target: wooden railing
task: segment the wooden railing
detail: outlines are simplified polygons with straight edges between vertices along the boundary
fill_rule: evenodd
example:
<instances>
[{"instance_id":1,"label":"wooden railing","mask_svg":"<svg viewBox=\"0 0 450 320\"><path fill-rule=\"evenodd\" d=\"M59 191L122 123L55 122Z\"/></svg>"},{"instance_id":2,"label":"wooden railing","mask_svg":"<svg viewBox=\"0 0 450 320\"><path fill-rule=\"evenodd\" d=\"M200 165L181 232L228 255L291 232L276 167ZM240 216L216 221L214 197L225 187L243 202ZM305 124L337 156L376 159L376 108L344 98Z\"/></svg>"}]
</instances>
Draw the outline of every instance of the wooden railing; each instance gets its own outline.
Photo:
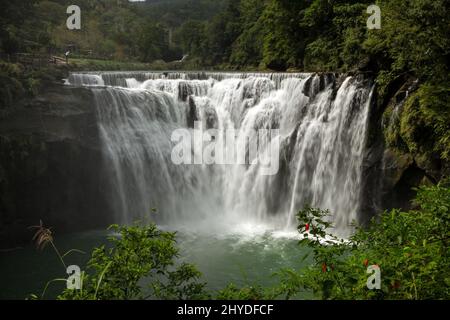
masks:
<instances>
[{"instance_id":1,"label":"wooden railing","mask_svg":"<svg viewBox=\"0 0 450 320\"><path fill-rule=\"evenodd\" d=\"M8 62L13 63L20 63L25 65L29 65L35 67L42 67L53 64L65 64L66 60L60 57L48 54L33 54L25 53L7 54L1 53L0 58Z\"/></svg>"}]
</instances>

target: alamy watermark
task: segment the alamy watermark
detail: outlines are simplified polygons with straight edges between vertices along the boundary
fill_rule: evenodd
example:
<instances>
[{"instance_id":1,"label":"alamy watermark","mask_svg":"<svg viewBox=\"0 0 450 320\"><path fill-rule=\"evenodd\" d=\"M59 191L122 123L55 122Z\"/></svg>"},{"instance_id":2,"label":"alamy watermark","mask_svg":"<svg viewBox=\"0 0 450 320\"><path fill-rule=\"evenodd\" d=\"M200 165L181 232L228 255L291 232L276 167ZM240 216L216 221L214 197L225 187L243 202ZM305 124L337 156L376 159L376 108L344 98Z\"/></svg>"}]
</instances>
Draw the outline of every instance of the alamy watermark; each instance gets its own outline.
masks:
<instances>
[{"instance_id":1,"label":"alamy watermark","mask_svg":"<svg viewBox=\"0 0 450 320\"><path fill-rule=\"evenodd\" d=\"M370 290L380 290L381 288L381 270L379 266L377 265L372 265L367 267L367 274L372 274L368 277L367 282L367 288Z\"/></svg>"},{"instance_id":2,"label":"alamy watermark","mask_svg":"<svg viewBox=\"0 0 450 320\"><path fill-rule=\"evenodd\" d=\"M202 122L195 122L194 129L177 129L172 133L171 140L174 144L171 155L172 162L176 165L238 165L259 166L259 173L262 175L276 175L279 170L280 148L280 135L278 129L265 129L240 131L232 128L224 130L212 129L203 130Z\"/></svg>"},{"instance_id":3,"label":"alamy watermark","mask_svg":"<svg viewBox=\"0 0 450 320\"><path fill-rule=\"evenodd\" d=\"M67 289L72 290L80 290L82 285L81 280L81 269L79 266L75 265L70 265L72 266L68 266L66 271L69 276L67 279L66 283Z\"/></svg>"},{"instance_id":4,"label":"alamy watermark","mask_svg":"<svg viewBox=\"0 0 450 320\"><path fill-rule=\"evenodd\" d=\"M381 29L381 10L379 6L375 5L370 5L367 9L366 13L371 15L367 20L367 27L369 30L380 29Z\"/></svg>"},{"instance_id":5,"label":"alamy watermark","mask_svg":"<svg viewBox=\"0 0 450 320\"><path fill-rule=\"evenodd\" d=\"M75 5L71 5L67 8L66 13L71 15L67 18L66 25L69 30L80 30L81 28L81 10L79 6Z\"/></svg>"}]
</instances>

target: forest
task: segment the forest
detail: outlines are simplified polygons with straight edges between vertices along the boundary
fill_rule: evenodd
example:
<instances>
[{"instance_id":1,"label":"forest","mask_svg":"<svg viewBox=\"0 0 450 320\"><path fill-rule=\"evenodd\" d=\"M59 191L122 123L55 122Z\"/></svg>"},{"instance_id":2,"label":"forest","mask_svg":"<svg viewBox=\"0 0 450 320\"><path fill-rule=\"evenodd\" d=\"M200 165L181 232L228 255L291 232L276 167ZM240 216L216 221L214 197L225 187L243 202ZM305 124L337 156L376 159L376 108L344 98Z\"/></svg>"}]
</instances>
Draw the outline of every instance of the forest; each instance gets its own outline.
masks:
<instances>
[{"instance_id":1,"label":"forest","mask_svg":"<svg viewBox=\"0 0 450 320\"><path fill-rule=\"evenodd\" d=\"M72 32L65 27L66 17L65 10L71 1L55 1L27 0L19 3L7 1L2 3L2 35L1 51L5 53L42 51L60 54L69 47L73 47L76 54L108 59L131 60L149 62L160 59L167 62L179 59L185 54L189 55L195 66L202 68L287 70L292 69L311 71L338 71L363 70L398 74L407 71L419 77L438 80L448 75L448 2L443 0L433 1L422 0L402 1L380 0L375 3L382 9L382 30L367 30L366 21L369 16L366 11L372 1L318 0L295 1L273 0L232 0L222 1L200 0L159 1L131 3L125 0L115 1L102 0L96 1L83 0L77 1L83 13L83 28L77 32Z\"/></svg>"}]
</instances>

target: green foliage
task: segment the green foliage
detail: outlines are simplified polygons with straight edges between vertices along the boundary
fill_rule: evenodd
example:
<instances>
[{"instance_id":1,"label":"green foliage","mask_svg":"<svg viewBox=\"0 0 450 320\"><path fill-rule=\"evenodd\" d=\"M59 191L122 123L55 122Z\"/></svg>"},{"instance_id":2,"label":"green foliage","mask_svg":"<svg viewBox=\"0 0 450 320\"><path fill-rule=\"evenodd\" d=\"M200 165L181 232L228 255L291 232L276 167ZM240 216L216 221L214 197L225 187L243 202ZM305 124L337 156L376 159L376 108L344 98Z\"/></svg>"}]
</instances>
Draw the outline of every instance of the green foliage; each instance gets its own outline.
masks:
<instances>
[{"instance_id":1,"label":"green foliage","mask_svg":"<svg viewBox=\"0 0 450 320\"><path fill-rule=\"evenodd\" d=\"M137 59L149 62L156 60L175 61L188 54L193 67L237 68L286 70L290 68L317 71L347 71L357 69L368 69L380 75L380 84L384 81L386 73L393 78L405 72L427 81L432 80L437 82L448 78L450 43L448 36L450 24L446 23L450 4L444 0L379 0L375 3L380 6L382 14L382 30L367 30L366 23L368 16L366 9L373 1L323 0L293 1L285 0L228 0L224 1L192 0L148 1L144 3L133 3L123 0L105 0L99 1L81 0L77 3L83 8L83 29L74 33L65 27L66 16L64 9L71 1L59 0L29 0L18 3L8 1L2 4L0 22L3 32L0 47L4 52L31 51L43 51L62 52L70 47L74 53L93 58L124 60Z\"/></svg>"},{"instance_id":2,"label":"green foliage","mask_svg":"<svg viewBox=\"0 0 450 320\"><path fill-rule=\"evenodd\" d=\"M193 20L189 20L180 27L177 32L175 36L177 40L181 45L183 52L189 53L195 56L204 58L206 56L204 44L205 30L205 24L202 22Z\"/></svg>"},{"instance_id":3,"label":"green foliage","mask_svg":"<svg viewBox=\"0 0 450 320\"><path fill-rule=\"evenodd\" d=\"M207 64L212 65L220 65L228 62L230 57L233 44L241 32L239 5L239 0L230 0L226 9L221 13L213 18L206 26L206 58Z\"/></svg>"},{"instance_id":4,"label":"green foliage","mask_svg":"<svg viewBox=\"0 0 450 320\"><path fill-rule=\"evenodd\" d=\"M267 289L260 286L251 286L247 287L239 288L233 284L229 284L227 287L221 290L217 294L216 299L219 300L267 300L272 299L276 296Z\"/></svg>"},{"instance_id":5,"label":"green foliage","mask_svg":"<svg viewBox=\"0 0 450 320\"><path fill-rule=\"evenodd\" d=\"M192 266L184 263L176 269L174 266L178 251L175 245L175 234L158 230L154 224L144 227L120 227L115 225L110 228L116 233L109 238L110 246L103 246L95 249L87 266L89 273L83 273L81 290L65 290L58 299L69 300L122 300L156 298L165 299L199 299L205 297L204 284L197 282L201 274Z\"/></svg>"},{"instance_id":6,"label":"green foliage","mask_svg":"<svg viewBox=\"0 0 450 320\"><path fill-rule=\"evenodd\" d=\"M331 1L315 0L304 12L304 17L300 23L301 27L305 29L305 32L308 36L307 47L305 53L305 68L309 70L348 70L358 65L362 59L366 57L362 44L366 36L366 17L365 10L370 3L366 1L359 1L355 3L347 1Z\"/></svg>"},{"instance_id":7,"label":"green foliage","mask_svg":"<svg viewBox=\"0 0 450 320\"><path fill-rule=\"evenodd\" d=\"M154 291L154 296L161 299L170 300L193 300L204 299L210 296L204 291L205 284L195 281L201 277L201 273L192 265L184 263L174 271L167 271L167 280L163 281L159 280L152 284L152 287Z\"/></svg>"},{"instance_id":8,"label":"green foliage","mask_svg":"<svg viewBox=\"0 0 450 320\"><path fill-rule=\"evenodd\" d=\"M130 2L126 0L79 0L76 4L82 9L82 25L81 30L73 31L67 29L66 24L67 15L66 8L73 3L65 0L23 0L21 1L3 1L0 5L0 53L35 52L49 52L60 56L69 49L75 55L92 58L123 60L142 60L146 62L161 59L167 62L178 60L183 56L181 49L181 43L176 40L171 41L171 33L177 33L178 28L185 22L191 19L202 21L210 18L224 6L221 2L206 0L176 0L159 2L149 1L142 3Z\"/></svg>"},{"instance_id":9,"label":"green foliage","mask_svg":"<svg viewBox=\"0 0 450 320\"><path fill-rule=\"evenodd\" d=\"M301 36L301 31L296 22L298 20L299 12L298 10L303 6L303 2L281 1L270 1L262 14L263 24L266 31L264 34L263 57L264 64L269 68L277 70L285 70L290 67L294 67L301 66L301 59L303 51L303 40Z\"/></svg>"},{"instance_id":10,"label":"green foliage","mask_svg":"<svg viewBox=\"0 0 450 320\"><path fill-rule=\"evenodd\" d=\"M319 38L314 41L308 44L306 48L305 59L305 64L309 70L337 70L339 67L338 50L336 46L331 39L324 38ZM323 57L329 57L326 62L323 59Z\"/></svg>"},{"instance_id":11,"label":"green foliage","mask_svg":"<svg viewBox=\"0 0 450 320\"><path fill-rule=\"evenodd\" d=\"M230 58L230 62L232 66L237 68L254 67L259 67L262 59L262 52L264 33L264 20L261 16L264 9L264 1L256 0L242 0L239 7L240 15L240 22L242 29L242 33L237 38L233 44L232 52Z\"/></svg>"},{"instance_id":12,"label":"green foliage","mask_svg":"<svg viewBox=\"0 0 450 320\"><path fill-rule=\"evenodd\" d=\"M394 209L375 218L367 229L358 228L355 234L346 241L340 240L327 232L331 225L325 220L329 212L308 208L299 213L299 231L305 234L306 228L310 228L309 236L300 242L312 248L314 257L314 265L301 273L284 273L281 290L289 297L299 290L311 290L322 299L450 299L450 258L448 249L450 213L450 189L448 185L443 184L436 186L419 188L416 201L417 209L406 212ZM367 277L366 270L368 265L377 265L381 268L382 286L380 290L369 290L366 286Z\"/></svg>"},{"instance_id":13,"label":"green foliage","mask_svg":"<svg viewBox=\"0 0 450 320\"><path fill-rule=\"evenodd\" d=\"M21 1L0 1L0 52L13 53L19 50L23 50L34 40L28 32L36 23L36 18L34 18L32 13L37 0L25 0ZM28 40L28 44L23 42L23 39ZM32 35L36 35L35 31Z\"/></svg>"},{"instance_id":14,"label":"green foliage","mask_svg":"<svg viewBox=\"0 0 450 320\"><path fill-rule=\"evenodd\" d=\"M195 46L183 46L185 53L189 53L192 59L198 58L207 65L226 66L233 68L254 68L282 70L293 68L316 71L347 71L357 69L371 70L380 75L379 83L385 82L387 73L391 79L406 72L425 80L441 81L448 78L450 44L448 36L450 24L446 23L450 4L444 0L433 1L429 0L379 0L375 3L380 6L382 15L382 30L368 30L366 24L368 15L365 9L374 2L367 0L352 1L340 0L321 0L299 1L275 0L258 1L250 0L228 0L225 10L196 29ZM186 35L190 40L193 36L193 28L181 28L180 39Z\"/></svg>"},{"instance_id":15,"label":"green foliage","mask_svg":"<svg viewBox=\"0 0 450 320\"><path fill-rule=\"evenodd\" d=\"M19 96L24 93L24 88L22 84L18 79L22 71L22 67L21 65L2 62L0 60L0 110L10 106L14 100L15 97Z\"/></svg>"},{"instance_id":16,"label":"green foliage","mask_svg":"<svg viewBox=\"0 0 450 320\"><path fill-rule=\"evenodd\" d=\"M382 9L382 32L370 32L366 42L364 45L382 70L391 70L397 73L408 71L425 80L439 81L448 77L449 71L449 62L450 42L448 36L450 29L447 13L450 9L449 1L441 0L433 1L425 0L397 1L393 0L380 0L376 2Z\"/></svg>"},{"instance_id":17,"label":"green foliage","mask_svg":"<svg viewBox=\"0 0 450 320\"><path fill-rule=\"evenodd\" d=\"M448 107L450 104L450 92L448 83L442 83L434 85L429 83L425 83L415 92L410 95L400 110L391 106L387 109L384 115L385 121L388 124L384 130L387 143L389 147L414 155L423 162L432 161L440 158L444 162L450 160L450 111Z\"/></svg>"},{"instance_id":18,"label":"green foliage","mask_svg":"<svg viewBox=\"0 0 450 320\"><path fill-rule=\"evenodd\" d=\"M418 91L411 96L406 103L402 116L400 127L400 133L402 138L406 143L411 153L416 154L422 154L433 157L433 155L446 161L450 161L450 111L449 107L450 103L450 85L445 84L435 85L426 84L420 87Z\"/></svg>"},{"instance_id":19,"label":"green foliage","mask_svg":"<svg viewBox=\"0 0 450 320\"><path fill-rule=\"evenodd\" d=\"M138 43L142 55L141 60L146 61L152 61L157 60L162 58L164 54L168 49L168 43L165 42L165 31L160 25L156 24L147 24L144 28Z\"/></svg>"},{"instance_id":20,"label":"green foliage","mask_svg":"<svg viewBox=\"0 0 450 320\"><path fill-rule=\"evenodd\" d=\"M137 10L142 11L144 16L149 20L162 22L164 24L175 28L180 26L190 20L199 21L205 21L219 13L226 7L228 1L206 0L148 0L144 3L135 3Z\"/></svg>"}]
</instances>

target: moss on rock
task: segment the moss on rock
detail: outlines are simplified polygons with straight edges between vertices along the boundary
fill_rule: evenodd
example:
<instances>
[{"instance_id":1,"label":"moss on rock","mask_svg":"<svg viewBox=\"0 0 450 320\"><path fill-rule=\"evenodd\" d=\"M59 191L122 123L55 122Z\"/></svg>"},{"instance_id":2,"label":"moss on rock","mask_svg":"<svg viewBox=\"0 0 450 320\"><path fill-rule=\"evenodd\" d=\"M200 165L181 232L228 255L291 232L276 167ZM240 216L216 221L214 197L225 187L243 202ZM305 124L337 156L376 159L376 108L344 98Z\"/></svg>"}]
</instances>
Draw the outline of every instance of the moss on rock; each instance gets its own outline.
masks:
<instances>
[{"instance_id":1,"label":"moss on rock","mask_svg":"<svg viewBox=\"0 0 450 320\"><path fill-rule=\"evenodd\" d=\"M450 91L448 84L434 84L426 83L419 87L419 89L411 94L402 101L393 101L386 109L383 115L383 129L385 140L387 147L395 150L401 154L411 154L418 167L424 170L431 176L439 180L448 173L450 158Z\"/></svg>"},{"instance_id":2,"label":"moss on rock","mask_svg":"<svg viewBox=\"0 0 450 320\"><path fill-rule=\"evenodd\" d=\"M411 152L418 155L423 158L430 158L437 157L445 161L450 161L450 89L449 85L435 85L425 84L406 101L404 111L401 118L400 133L402 138L406 143Z\"/></svg>"}]
</instances>

